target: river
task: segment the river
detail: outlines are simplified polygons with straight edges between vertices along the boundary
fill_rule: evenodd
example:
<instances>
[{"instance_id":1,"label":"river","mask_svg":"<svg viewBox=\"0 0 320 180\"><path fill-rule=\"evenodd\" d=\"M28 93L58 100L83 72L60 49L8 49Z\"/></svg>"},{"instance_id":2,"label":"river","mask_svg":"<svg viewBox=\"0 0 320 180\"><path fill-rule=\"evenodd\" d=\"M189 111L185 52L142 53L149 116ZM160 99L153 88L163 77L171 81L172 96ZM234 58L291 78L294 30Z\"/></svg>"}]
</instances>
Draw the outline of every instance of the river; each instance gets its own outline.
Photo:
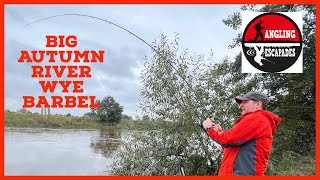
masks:
<instances>
[{"instance_id":1,"label":"river","mask_svg":"<svg viewBox=\"0 0 320 180\"><path fill-rule=\"evenodd\" d=\"M109 175L109 167L112 163L112 154L116 151L120 144L121 138L121 133L118 131L110 128L102 130L55 129L39 128L5 128L5 176L16 175Z\"/></svg>"}]
</instances>

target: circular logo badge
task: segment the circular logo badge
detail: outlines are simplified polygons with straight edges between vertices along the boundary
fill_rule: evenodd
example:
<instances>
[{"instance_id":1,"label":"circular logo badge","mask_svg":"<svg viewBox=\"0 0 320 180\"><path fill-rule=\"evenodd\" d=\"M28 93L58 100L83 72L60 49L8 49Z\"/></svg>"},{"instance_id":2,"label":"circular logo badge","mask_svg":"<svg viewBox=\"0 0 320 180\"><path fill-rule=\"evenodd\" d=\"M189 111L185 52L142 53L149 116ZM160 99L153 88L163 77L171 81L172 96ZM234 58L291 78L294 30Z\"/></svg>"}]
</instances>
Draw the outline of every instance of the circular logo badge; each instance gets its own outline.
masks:
<instances>
[{"instance_id":1,"label":"circular logo badge","mask_svg":"<svg viewBox=\"0 0 320 180\"><path fill-rule=\"evenodd\" d=\"M278 13L265 13L256 17L248 23L245 29L243 34L242 45L244 55L251 65L260 70L264 72L280 72L285 70L292 66L296 62L300 55L302 48L302 37L301 32L296 23L286 15Z\"/></svg>"}]
</instances>

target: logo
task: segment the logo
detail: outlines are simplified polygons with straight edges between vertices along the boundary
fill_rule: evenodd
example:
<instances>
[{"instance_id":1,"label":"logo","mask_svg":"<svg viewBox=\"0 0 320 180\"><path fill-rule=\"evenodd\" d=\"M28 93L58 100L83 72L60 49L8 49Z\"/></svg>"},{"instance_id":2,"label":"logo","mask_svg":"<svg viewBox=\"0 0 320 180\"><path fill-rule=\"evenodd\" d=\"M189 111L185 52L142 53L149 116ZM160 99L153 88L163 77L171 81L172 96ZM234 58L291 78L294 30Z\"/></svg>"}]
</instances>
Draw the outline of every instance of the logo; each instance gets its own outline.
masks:
<instances>
[{"instance_id":1,"label":"logo","mask_svg":"<svg viewBox=\"0 0 320 180\"><path fill-rule=\"evenodd\" d=\"M246 12L242 14L242 22L243 20L242 28L243 32L242 47L242 73L302 73L303 66L302 61L302 36L301 32L302 28L302 14L294 12L280 13L270 13Z\"/></svg>"}]
</instances>

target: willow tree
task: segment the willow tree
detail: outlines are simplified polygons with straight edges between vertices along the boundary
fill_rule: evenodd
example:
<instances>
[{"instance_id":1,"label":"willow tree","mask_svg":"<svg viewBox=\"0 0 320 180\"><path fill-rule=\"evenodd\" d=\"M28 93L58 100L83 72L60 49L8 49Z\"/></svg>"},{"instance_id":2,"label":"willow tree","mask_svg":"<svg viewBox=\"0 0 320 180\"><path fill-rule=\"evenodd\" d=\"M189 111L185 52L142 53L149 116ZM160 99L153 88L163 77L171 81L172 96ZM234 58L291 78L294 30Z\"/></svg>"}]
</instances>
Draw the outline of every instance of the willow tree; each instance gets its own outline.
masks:
<instances>
[{"instance_id":1,"label":"willow tree","mask_svg":"<svg viewBox=\"0 0 320 180\"><path fill-rule=\"evenodd\" d=\"M237 76L233 75L234 70L238 68L226 58L221 63L213 64L213 52L206 57L202 55L196 56L191 56L189 50L180 50L178 42L179 40L178 35L171 44L165 35L161 35L158 41L153 42L155 50L153 55L150 59L146 59L145 67L141 75L143 87L141 94L141 107L145 115L148 115L153 122L166 122L161 125L157 129L152 131L134 132L128 133L123 144L121 149L115 157L112 173L119 175L207 175L217 174L220 165L221 157L221 147L208 138L206 134L199 125L202 120L214 116L216 122L222 124L222 127L227 128L232 124L237 114L238 108L234 100L235 96L241 94L249 88L255 87L255 82L250 75L245 75L244 80L247 84L247 87L240 91L236 90L241 84L230 84Z\"/></svg>"},{"instance_id":2,"label":"willow tree","mask_svg":"<svg viewBox=\"0 0 320 180\"><path fill-rule=\"evenodd\" d=\"M120 175L181 175L184 169L185 175L199 175L216 174L220 164L221 150L198 126L198 122L210 116L214 116L216 121L222 125L223 129L228 129L240 112L234 101L234 97L252 90L265 91L272 99L268 110L274 111L282 117L284 121L278 129L275 140L272 160L276 160L288 151L293 151L302 154L312 152L315 142L315 38L315 5L267 5L257 10L254 5L241 6L241 10L250 11L275 12L294 11L303 11L304 73L302 74L241 74L241 57L240 53L233 61L226 58L216 64L212 63L213 53L207 59L203 56L191 56L188 50L179 50L177 37L171 44L163 34L153 45L156 50L151 58L146 60L145 68L142 74L142 80L143 88L141 94L141 105L143 112L156 122L171 122L157 126L157 130L151 131L131 132L126 135L126 139L117 155L113 167L113 173ZM224 20L225 24L238 31L241 24L240 12L236 12ZM241 45L241 31L229 47L231 48ZM269 172L268 174L277 174L277 172Z\"/></svg>"}]
</instances>

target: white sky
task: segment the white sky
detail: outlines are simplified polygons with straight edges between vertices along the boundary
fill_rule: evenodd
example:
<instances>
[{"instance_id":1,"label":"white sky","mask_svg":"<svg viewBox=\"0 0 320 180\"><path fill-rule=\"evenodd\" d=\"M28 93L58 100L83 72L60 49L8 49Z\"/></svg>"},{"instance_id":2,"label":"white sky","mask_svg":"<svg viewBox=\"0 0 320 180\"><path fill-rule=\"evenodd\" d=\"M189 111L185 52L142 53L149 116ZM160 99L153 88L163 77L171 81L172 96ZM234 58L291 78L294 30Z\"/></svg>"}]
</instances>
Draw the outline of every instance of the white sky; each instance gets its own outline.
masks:
<instances>
[{"instance_id":1,"label":"white sky","mask_svg":"<svg viewBox=\"0 0 320 180\"><path fill-rule=\"evenodd\" d=\"M132 116L139 115L139 94L141 87L139 76L143 65L145 56L150 57L152 49L133 36L119 28L98 20L84 17L72 16L57 17L26 26L26 24L46 17L61 14L85 14L105 19L124 27L136 34L150 44L163 32L172 42L175 32L179 33L180 41L179 45L181 49L189 49L191 53L199 55L209 55L211 48L215 55L214 61L218 62L225 56L232 58L240 52L240 47L229 51L228 46L237 35L238 31L232 30L221 21L241 8L237 5L5 5L5 109L17 111L23 104L22 96L29 95L37 96L42 95L69 95L73 93L65 94L59 93L59 88L52 94L45 94L38 83L39 79L31 78L31 64L18 62L21 50L45 50L46 35L77 35L78 45L73 49L82 51L86 49L91 50L105 50L105 59L103 63L90 64L92 77L84 81L84 94L74 94L96 96L98 100L108 95L113 96L124 108L124 113ZM69 114L81 116L90 109L51 109L51 114ZM40 112L40 109L29 109L34 112ZM47 63L42 63L39 65L50 65ZM56 63L51 65L60 65Z\"/></svg>"}]
</instances>

